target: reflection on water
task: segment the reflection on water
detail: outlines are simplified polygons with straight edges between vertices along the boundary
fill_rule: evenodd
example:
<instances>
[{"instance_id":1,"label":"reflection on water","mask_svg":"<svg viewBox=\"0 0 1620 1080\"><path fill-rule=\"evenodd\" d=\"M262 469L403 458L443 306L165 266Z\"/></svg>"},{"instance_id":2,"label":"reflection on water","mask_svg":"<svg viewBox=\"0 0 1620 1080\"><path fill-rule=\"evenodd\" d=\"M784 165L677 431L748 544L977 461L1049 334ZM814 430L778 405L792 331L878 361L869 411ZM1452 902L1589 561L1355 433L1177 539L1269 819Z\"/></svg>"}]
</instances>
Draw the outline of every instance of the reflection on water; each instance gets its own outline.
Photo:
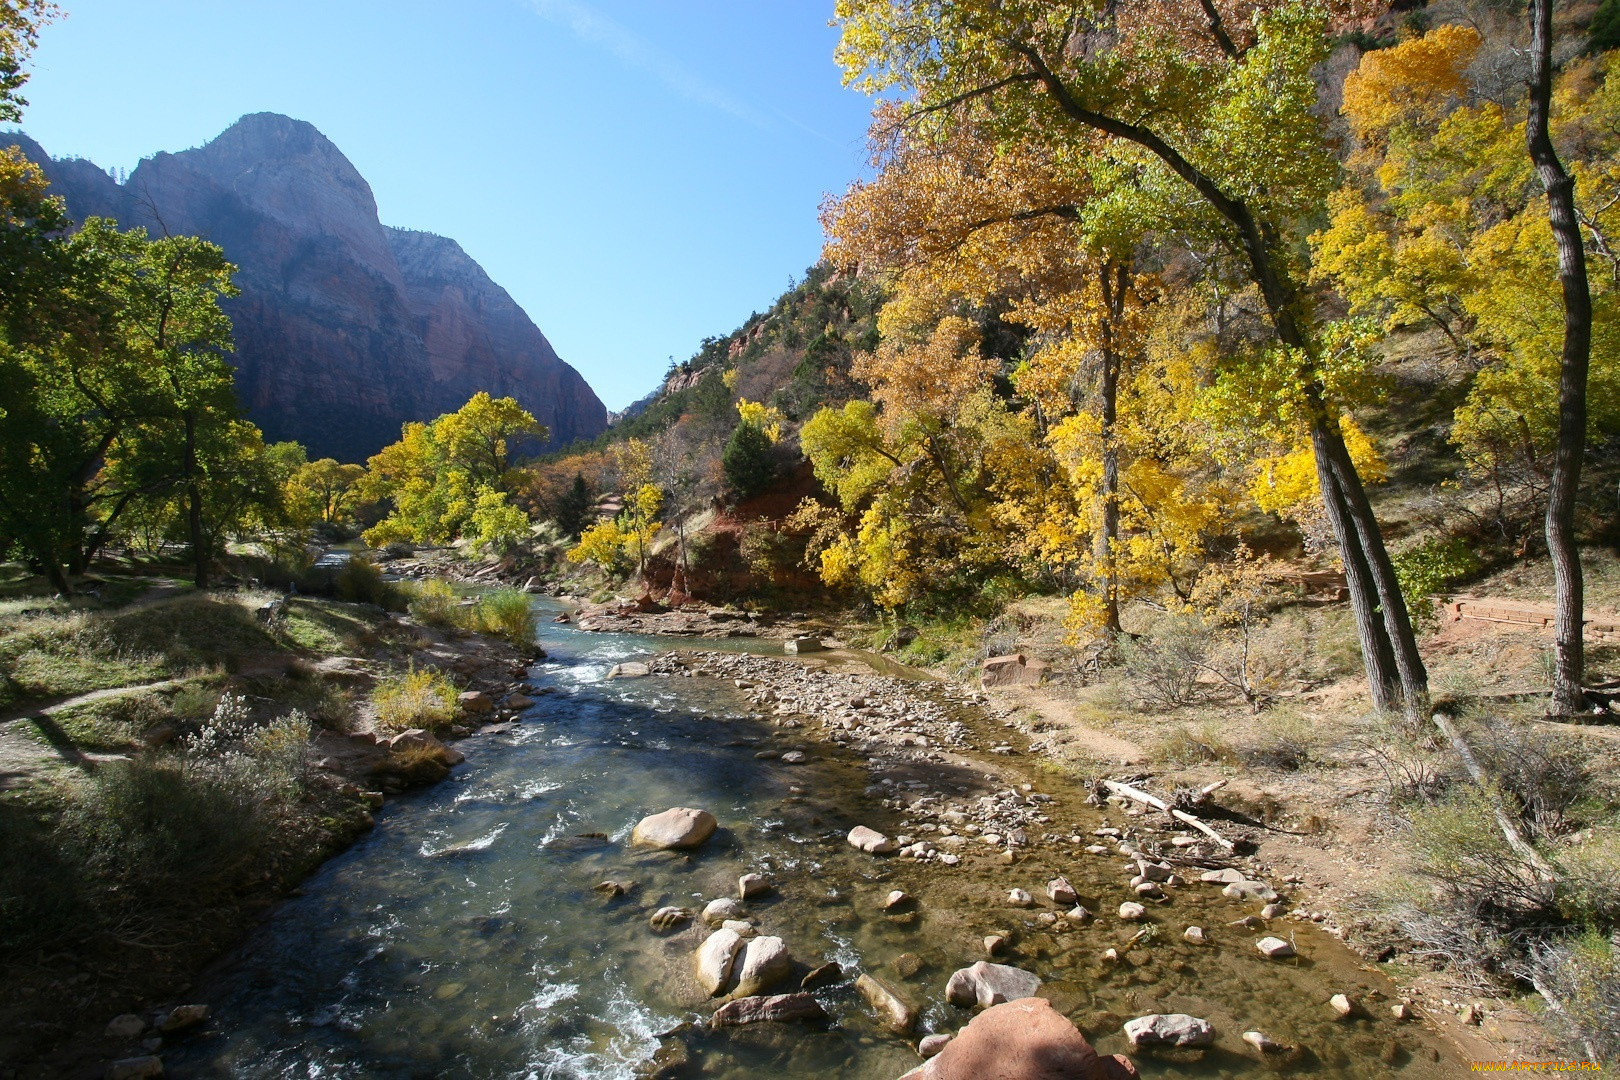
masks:
<instances>
[{"instance_id":1,"label":"reflection on water","mask_svg":"<svg viewBox=\"0 0 1620 1080\"><path fill-rule=\"evenodd\" d=\"M778 895L749 904L764 933L780 935L802 963L840 962L847 980L817 992L834 1020L825 1026L765 1025L689 1037L702 1076L854 1077L890 1080L918 1063L913 1050L872 1022L847 981L862 970L880 974L924 1009L919 1030L956 1030L968 1015L942 1003L945 978L978 958L985 933L1016 932L1014 962L1048 979L1047 993L1108 1052L1125 1050L1118 1023L1139 1013L1184 1011L1209 1018L1221 1034L1218 1048L1193 1060L1138 1058L1144 1075L1214 1077L1268 1072L1238 1041L1252 1027L1310 1050L1298 1067L1333 1077L1454 1075L1458 1067L1434 1062L1422 1031L1390 1021L1386 1004L1350 1024L1334 1021L1326 1003L1332 993L1390 990L1333 940L1308 925L1293 930L1304 960L1275 964L1254 954L1252 932L1226 926L1250 910L1196 885L1153 913L1163 932L1115 966L1100 957L1136 930L1105 917L1087 929L1055 935L1001 902L1013 884L1037 893L1049 877L1065 872L1090 908L1108 913L1127 897L1121 861L1040 849L1018 865L954 870L873 858L849 849L842 836L856 823L894 830L900 819L866 794L865 760L811 744L811 763L793 768L753 757L762 746L793 735L755 719L731 688L698 677L602 681L612 665L668 644L546 625L542 640L551 658L534 669L535 682L553 686L512 730L467 740L468 763L444 784L388 804L374 832L327 866L268 920L239 956L196 990L216 1011L211 1033L165 1055L171 1076L259 1078L627 1078L660 1047L659 1034L711 1011L691 974L690 956L704 934L697 926L665 938L648 929L647 915L664 904L699 909L707 899L734 894L739 874L760 870L779 882ZM630 849L623 842L639 817L677 804L711 809L723 828L692 856ZM1074 792L1057 791L1059 823L1088 832L1099 820ZM894 887L919 897L916 913L888 915L879 902ZM611 901L593 887L608 877L640 883L628 896ZM1215 942L1201 948L1182 941L1181 929L1196 922ZM922 962L916 975L904 979L894 962L908 952ZM735 639L693 645L745 650L751 643Z\"/></svg>"}]
</instances>

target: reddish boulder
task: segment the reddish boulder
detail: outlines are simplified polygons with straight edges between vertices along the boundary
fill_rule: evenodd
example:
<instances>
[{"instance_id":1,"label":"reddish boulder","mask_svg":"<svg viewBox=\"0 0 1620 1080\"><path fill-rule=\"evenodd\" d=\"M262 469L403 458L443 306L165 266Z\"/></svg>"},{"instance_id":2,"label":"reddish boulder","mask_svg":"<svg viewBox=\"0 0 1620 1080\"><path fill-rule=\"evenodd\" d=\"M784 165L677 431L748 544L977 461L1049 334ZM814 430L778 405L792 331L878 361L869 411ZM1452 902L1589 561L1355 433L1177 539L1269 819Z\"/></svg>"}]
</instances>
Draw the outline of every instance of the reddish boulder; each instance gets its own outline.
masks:
<instances>
[{"instance_id":1,"label":"reddish boulder","mask_svg":"<svg viewBox=\"0 0 1620 1080\"><path fill-rule=\"evenodd\" d=\"M1075 1026L1042 998L1027 998L995 1005L981 1013L938 1054L900 1080L1135 1080L1138 1074L1133 1064L1121 1055L1099 1056Z\"/></svg>"}]
</instances>

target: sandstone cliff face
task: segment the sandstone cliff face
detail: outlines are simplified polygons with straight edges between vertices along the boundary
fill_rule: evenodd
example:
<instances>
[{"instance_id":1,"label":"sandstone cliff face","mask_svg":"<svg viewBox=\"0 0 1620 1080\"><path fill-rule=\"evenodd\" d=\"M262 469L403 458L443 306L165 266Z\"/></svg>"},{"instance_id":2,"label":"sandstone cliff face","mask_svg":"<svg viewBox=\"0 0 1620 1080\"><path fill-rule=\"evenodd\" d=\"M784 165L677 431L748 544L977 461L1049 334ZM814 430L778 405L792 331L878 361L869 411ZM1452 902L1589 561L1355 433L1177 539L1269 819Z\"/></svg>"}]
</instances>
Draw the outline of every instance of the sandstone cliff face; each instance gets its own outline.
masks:
<instances>
[{"instance_id":1,"label":"sandstone cliff face","mask_svg":"<svg viewBox=\"0 0 1620 1080\"><path fill-rule=\"evenodd\" d=\"M370 187L338 149L311 125L272 113L249 114L204 147L144 159L122 186L87 161L51 161L26 136L9 137L41 164L77 219L97 213L157 233L196 234L219 244L240 270L236 280L243 295L227 304L234 325L238 392L249 414L273 440L297 439L315 456L359 461L398 437L401 424L455 410L478 390L515 398L551 429L553 446L597 434L606 426L606 410L578 373L561 360L526 315L452 240L381 226Z\"/></svg>"}]
</instances>

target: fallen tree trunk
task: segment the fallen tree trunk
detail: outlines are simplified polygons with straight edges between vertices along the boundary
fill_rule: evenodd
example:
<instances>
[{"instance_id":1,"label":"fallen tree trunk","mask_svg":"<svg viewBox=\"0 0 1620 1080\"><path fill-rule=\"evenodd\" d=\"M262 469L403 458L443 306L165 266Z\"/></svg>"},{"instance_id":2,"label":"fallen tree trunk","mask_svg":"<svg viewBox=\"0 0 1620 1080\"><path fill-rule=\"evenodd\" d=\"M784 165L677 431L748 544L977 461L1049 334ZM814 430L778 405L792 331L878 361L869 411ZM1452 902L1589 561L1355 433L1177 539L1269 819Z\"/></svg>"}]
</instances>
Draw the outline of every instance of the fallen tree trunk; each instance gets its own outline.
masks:
<instances>
[{"instance_id":1,"label":"fallen tree trunk","mask_svg":"<svg viewBox=\"0 0 1620 1080\"><path fill-rule=\"evenodd\" d=\"M1222 837L1209 826L1193 815L1174 808L1164 801L1144 791L1116 781L1104 780L1102 785L1113 793L1150 806L1202 832L1228 850L1234 850L1235 844ZM1219 784L1209 787L1212 791Z\"/></svg>"},{"instance_id":2,"label":"fallen tree trunk","mask_svg":"<svg viewBox=\"0 0 1620 1080\"><path fill-rule=\"evenodd\" d=\"M1497 799L1490 798L1493 814L1509 846L1528 864L1533 868L1542 881L1551 881L1554 875L1554 869L1527 840L1518 825L1502 807ZM1434 712L1432 720L1446 736L1462 761L1466 770L1476 785L1488 791L1491 786L1487 775L1451 718L1443 712Z\"/></svg>"}]
</instances>

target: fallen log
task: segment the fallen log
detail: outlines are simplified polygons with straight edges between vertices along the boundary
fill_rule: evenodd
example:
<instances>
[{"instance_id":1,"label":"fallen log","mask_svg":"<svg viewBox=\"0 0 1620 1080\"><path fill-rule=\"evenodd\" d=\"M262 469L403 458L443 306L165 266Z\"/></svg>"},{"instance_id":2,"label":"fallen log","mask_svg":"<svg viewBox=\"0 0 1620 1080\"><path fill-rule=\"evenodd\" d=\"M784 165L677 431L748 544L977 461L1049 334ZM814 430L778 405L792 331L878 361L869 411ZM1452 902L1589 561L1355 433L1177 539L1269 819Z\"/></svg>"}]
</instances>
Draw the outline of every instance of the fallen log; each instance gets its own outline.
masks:
<instances>
[{"instance_id":1,"label":"fallen log","mask_svg":"<svg viewBox=\"0 0 1620 1080\"><path fill-rule=\"evenodd\" d=\"M1236 848L1234 843L1222 837L1209 826L1193 815L1175 808L1164 801L1144 791L1116 781L1103 780L1103 786L1113 793L1150 806L1202 832L1228 850ZM1209 788L1213 790L1220 785L1216 784Z\"/></svg>"},{"instance_id":2,"label":"fallen log","mask_svg":"<svg viewBox=\"0 0 1620 1080\"><path fill-rule=\"evenodd\" d=\"M1525 838L1521 830L1493 796L1489 799L1493 814L1509 846L1534 869L1542 881L1551 881L1555 874L1554 869ZM1432 716L1433 721L1447 737L1475 784L1488 793L1492 790L1489 778L1469 747L1461 733L1446 713L1437 711Z\"/></svg>"}]
</instances>

